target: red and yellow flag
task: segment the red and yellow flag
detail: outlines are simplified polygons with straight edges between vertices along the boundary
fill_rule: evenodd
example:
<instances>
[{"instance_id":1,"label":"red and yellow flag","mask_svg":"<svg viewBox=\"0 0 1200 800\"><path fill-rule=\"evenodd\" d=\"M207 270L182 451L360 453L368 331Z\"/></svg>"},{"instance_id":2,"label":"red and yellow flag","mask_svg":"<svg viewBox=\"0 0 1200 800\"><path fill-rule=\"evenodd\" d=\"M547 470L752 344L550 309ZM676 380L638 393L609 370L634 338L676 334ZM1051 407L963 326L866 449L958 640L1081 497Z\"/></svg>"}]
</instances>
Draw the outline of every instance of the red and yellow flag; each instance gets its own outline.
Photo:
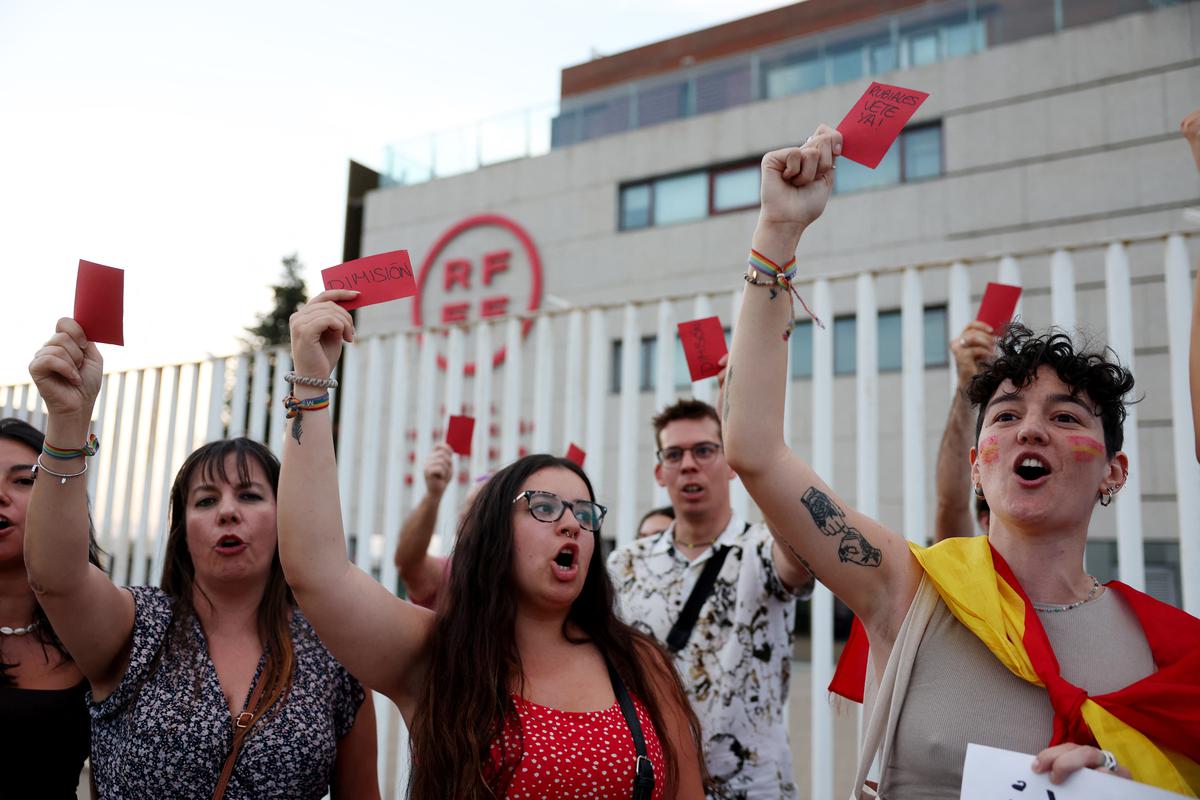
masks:
<instances>
[{"instance_id":1,"label":"red and yellow flag","mask_svg":"<svg viewBox=\"0 0 1200 800\"><path fill-rule=\"evenodd\" d=\"M1105 584L1129 603L1144 631L1157 668L1155 673L1119 691L1093 697L1061 677L1059 664L1034 608L1008 565L984 537L949 539L932 548L911 548L955 618L973 632L997 659L1016 676L1047 689L1055 714L1051 746L1066 742L1094 745L1112 752L1137 780L1195 798L1200 790L1200 620L1116 581Z\"/></svg>"}]
</instances>

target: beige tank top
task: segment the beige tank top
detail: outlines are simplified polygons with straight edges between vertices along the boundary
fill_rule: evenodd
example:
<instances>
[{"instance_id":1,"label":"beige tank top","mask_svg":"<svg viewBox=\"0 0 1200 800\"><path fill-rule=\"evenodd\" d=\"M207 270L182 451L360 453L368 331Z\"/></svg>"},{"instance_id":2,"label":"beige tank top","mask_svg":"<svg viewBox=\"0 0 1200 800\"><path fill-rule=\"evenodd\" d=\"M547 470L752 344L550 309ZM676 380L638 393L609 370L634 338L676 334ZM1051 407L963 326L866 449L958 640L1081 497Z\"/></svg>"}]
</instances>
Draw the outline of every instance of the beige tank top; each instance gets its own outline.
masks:
<instances>
[{"instance_id":1,"label":"beige tank top","mask_svg":"<svg viewBox=\"0 0 1200 800\"><path fill-rule=\"evenodd\" d=\"M1034 754L1045 748L1051 739L1053 711L1046 691L1013 675L993 657L984 644L956 620L940 598L915 658L880 796L888 800L959 800L962 770L968 742ZM1038 613L1066 680L1093 695L1117 691L1156 671L1149 646L1132 610L1117 593L1106 589L1093 600L1067 611Z\"/></svg>"}]
</instances>

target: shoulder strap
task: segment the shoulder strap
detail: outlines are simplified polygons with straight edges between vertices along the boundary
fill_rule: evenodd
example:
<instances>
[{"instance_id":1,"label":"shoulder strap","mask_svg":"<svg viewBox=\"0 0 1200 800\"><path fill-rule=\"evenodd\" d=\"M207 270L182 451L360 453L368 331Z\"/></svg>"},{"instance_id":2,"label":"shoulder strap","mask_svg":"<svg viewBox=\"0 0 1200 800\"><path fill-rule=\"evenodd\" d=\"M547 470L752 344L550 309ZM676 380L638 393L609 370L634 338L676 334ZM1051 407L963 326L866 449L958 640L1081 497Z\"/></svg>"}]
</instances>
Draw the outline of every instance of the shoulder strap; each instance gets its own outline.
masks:
<instances>
[{"instance_id":1,"label":"shoulder strap","mask_svg":"<svg viewBox=\"0 0 1200 800\"><path fill-rule=\"evenodd\" d=\"M701 608L713 589L718 574L731 548L728 544L718 549L709 559L697 580L678 618L668 634L666 644L672 654L677 653L686 646L698 617ZM751 526L747 523L743 533Z\"/></svg>"},{"instance_id":2,"label":"shoulder strap","mask_svg":"<svg viewBox=\"0 0 1200 800\"><path fill-rule=\"evenodd\" d=\"M234 719L234 735L229 753L224 764L213 794L213 800L221 800L231 778L233 769L245 738L260 716L259 709L271 669L271 662L269 657L260 674L253 690L245 705L246 709Z\"/></svg>"},{"instance_id":3,"label":"shoulder strap","mask_svg":"<svg viewBox=\"0 0 1200 800\"><path fill-rule=\"evenodd\" d=\"M634 742L636 755L632 800L650 800L655 785L654 768L648 757L644 736L631 697L612 664L608 662L608 670L614 692Z\"/></svg>"}]
</instances>

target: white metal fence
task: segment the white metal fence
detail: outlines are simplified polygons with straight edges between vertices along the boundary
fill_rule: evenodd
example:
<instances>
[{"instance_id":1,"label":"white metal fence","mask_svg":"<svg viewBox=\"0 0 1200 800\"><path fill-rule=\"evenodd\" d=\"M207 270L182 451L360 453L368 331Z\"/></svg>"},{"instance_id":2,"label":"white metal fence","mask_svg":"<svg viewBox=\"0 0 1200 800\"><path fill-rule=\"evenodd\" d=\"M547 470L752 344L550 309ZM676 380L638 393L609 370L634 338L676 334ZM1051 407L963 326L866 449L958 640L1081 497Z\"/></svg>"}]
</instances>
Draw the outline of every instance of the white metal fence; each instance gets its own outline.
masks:
<instances>
[{"instance_id":1,"label":"white metal fence","mask_svg":"<svg viewBox=\"0 0 1200 800\"><path fill-rule=\"evenodd\" d=\"M971 263L953 262L813 278L803 290L820 316L855 319L854 372L835 372L834 325L812 332L811 374L791 381L785 427L789 440L857 507L921 541L928 530L933 456L953 384L953 368L929 369L922 323L926 306L944 304L949 335L966 325L987 280L1025 285L1020 313L1032 327L1085 325L1134 369L1146 401L1130 409L1125 448L1131 463L1130 483L1114 504L1114 526L1120 579L1144 587L1143 538L1152 517L1153 537L1179 541L1183 606L1200 614L1200 471L1193 453L1187 365L1192 289L1188 233L1126 242L1095 242L1061 250L1017 253ZM651 482L653 442L647 415L675 399L675 322L718 313L729 324L736 322L741 289L720 296L697 295L561 311L538 316L526 338L520 319L363 338L345 352L337 443L344 518L354 561L394 589L398 583L392 556L401 519L421 493L421 464L448 414L468 407L477 419L469 469L449 486L435 548L446 552L465 479L532 451L564 452L570 441L582 445L599 496L614 508L609 526L620 543L631 540L638 512L666 497ZM242 434L278 447L284 434L281 401L290 354L280 348L230 357L106 374L93 426L104 446L88 479L101 546L113 557L112 576L120 584L154 583L161 570L170 480L185 456L202 442ZM834 797L832 722L828 705L813 700L808 741L793 742L794 750L810 752L809 797ZM377 697L381 777L386 797L400 796L407 763L404 729L391 705ZM833 667L832 595L819 587L812 604L812 699L823 698ZM900 373L881 371L876 331L882 308L900 308ZM0 412L43 426L44 409L31 384L0 387ZM710 380L683 390L712 402L716 388ZM748 496L735 484L734 508L752 518ZM492 354L502 344L506 360L493 368ZM880 483L881 469L903 477ZM463 375L468 361L477 365L473 377ZM652 348L653 364L640 362Z\"/></svg>"}]
</instances>

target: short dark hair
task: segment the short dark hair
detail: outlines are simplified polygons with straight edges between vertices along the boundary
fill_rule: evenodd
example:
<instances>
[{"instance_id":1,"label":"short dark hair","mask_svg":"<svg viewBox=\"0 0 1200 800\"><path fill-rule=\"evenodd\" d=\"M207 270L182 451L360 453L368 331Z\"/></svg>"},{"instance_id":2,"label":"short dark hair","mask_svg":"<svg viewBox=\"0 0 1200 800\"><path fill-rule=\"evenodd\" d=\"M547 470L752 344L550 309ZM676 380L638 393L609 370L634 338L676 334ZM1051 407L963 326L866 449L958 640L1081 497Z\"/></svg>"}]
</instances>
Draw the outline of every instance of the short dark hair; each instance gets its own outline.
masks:
<instances>
[{"instance_id":1,"label":"short dark hair","mask_svg":"<svg viewBox=\"0 0 1200 800\"><path fill-rule=\"evenodd\" d=\"M640 531L641 527L645 524L646 520L653 516L665 516L673 520L676 518L675 512L673 506L667 505L665 506L653 508L646 512L637 525L637 530Z\"/></svg>"},{"instance_id":2,"label":"short dark hair","mask_svg":"<svg viewBox=\"0 0 1200 800\"><path fill-rule=\"evenodd\" d=\"M693 398L686 398L669 405L652 418L652 424L655 435L656 447L661 447L660 433L669 423L679 420L689 420L710 419L716 423L719 439L721 435L721 420L716 410L712 405Z\"/></svg>"},{"instance_id":3,"label":"short dark hair","mask_svg":"<svg viewBox=\"0 0 1200 800\"><path fill-rule=\"evenodd\" d=\"M967 398L979 408L976 426L977 442L983 423L987 404L1004 381L1009 379L1018 389L1027 387L1035 378L1040 366L1050 367L1074 395L1085 394L1092 404L1094 413L1100 418L1104 434L1107 457L1111 458L1123 447L1123 426L1126 416L1127 396L1134 386L1134 378L1129 370L1120 365L1116 353L1107 347L1096 351L1077 350L1070 336L1060 329L1052 328L1040 334L1018 323L1013 323L998 341L998 355L973 377L966 390Z\"/></svg>"}]
</instances>

